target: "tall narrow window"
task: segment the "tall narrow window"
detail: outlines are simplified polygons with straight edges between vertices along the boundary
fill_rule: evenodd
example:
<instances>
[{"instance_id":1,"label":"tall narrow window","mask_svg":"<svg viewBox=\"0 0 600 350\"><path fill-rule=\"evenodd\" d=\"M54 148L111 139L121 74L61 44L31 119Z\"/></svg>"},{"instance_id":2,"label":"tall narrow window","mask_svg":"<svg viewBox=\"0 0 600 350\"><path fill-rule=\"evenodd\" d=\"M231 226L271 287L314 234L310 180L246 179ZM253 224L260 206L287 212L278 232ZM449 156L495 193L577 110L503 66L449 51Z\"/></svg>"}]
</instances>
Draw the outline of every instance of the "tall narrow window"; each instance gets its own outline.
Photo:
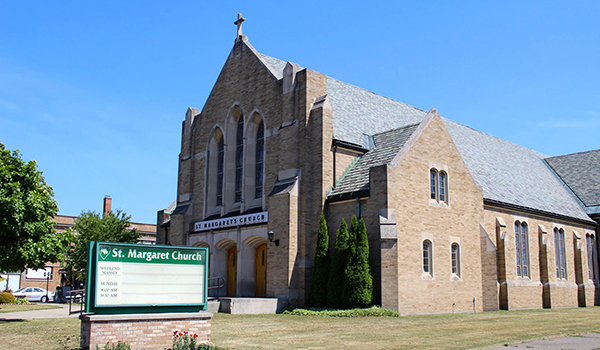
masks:
<instances>
[{"instance_id":1,"label":"tall narrow window","mask_svg":"<svg viewBox=\"0 0 600 350\"><path fill-rule=\"evenodd\" d=\"M457 243L453 243L451 246L451 260L452 274L458 277L460 277L460 247Z\"/></svg>"},{"instance_id":2,"label":"tall narrow window","mask_svg":"<svg viewBox=\"0 0 600 350\"><path fill-rule=\"evenodd\" d=\"M264 129L262 121L258 125L256 140L256 146L255 155L256 159L255 166L255 198L262 198L263 194L263 174L264 152Z\"/></svg>"},{"instance_id":3,"label":"tall narrow window","mask_svg":"<svg viewBox=\"0 0 600 350\"><path fill-rule=\"evenodd\" d=\"M223 188L224 166L224 143L223 138L220 138L218 145L217 173L217 183L216 185L217 189L216 194L216 205L221 206L223 202Z\"/></svg>"},{"instance_id":4,"label":"tall narrow window","mask_svg":"<svg viewBox=\"0 0 600 350\"><path fill-rule=\"evenodd\" d=\"M555 248L556 272L556 277L560 279L566 279L566 271L565 248L565 239L564 230L562 229L554 228Z\"/></svg>"},{"instance_id":5,"label":"tall narrow window","mask_svg":"<svg viewBox=\"0 0 600 350\"><path fill-rule=\"evenodd\" d=\"M429 274L432 275L432 245L431 241L427 240L423 241L423 273Z\"/></svg>"},{"instance_id":6,"label":"tall narrow window","mask_svg":"<svg viewBox=\"0 0 600 350\"><path fill-rule=\"evenodd\" d=\"M516 249L517 271L517 276L524 277L529 277L529 256L528 247L529 249L528 240L528 228L526 223L517 221L515 223L515 243Z\"/></svg>"},{"instance_id":7,"label":"tall narrow window","mask_svg":"<svg viewBox=\"0 0 600 350\"><path fill-rule=\"evenodd\" d=\"M438 174L437 170L431 168L430 173L430 198L434 200L438 199L437 198L438 180Z\"/></svg>"},{"instance_id":8,"label":"tall narrow window","mask_svg":"<svg viewBox=\"0 0 600 350\"><path fill-rule=\"evenodd\" d=\"M236 167L235 176L235 202L237 203L241 202L242 198L242 192L243 170L243 143L244 139L243 134L243 130L244 126L243 117L240 117L237 124L236 137L236 152L235 163Z\"/></svg>"},{"instance_id":9,"label":"tall narrow window","mask_svg":"<svg viewBox=\"0 0 600 350\"><path fill-rule=\"evenodd\" d=\"M447 175L445 172L441 171L439 174L439 201L442 202L447 202Z\"/></svg>"},{"instance_id":10,"label":"tall narrow window","mask_svg":"<svg viewBox=\"0 0 600 350\"><path fill-rule=\"evenodd\" d=\"M594 250L595 242L594 235L588 234L586 236L586 245L588 265L588 275L590 280L594 280L595 278L594 254Z\"/></svg>"}]
</instances>

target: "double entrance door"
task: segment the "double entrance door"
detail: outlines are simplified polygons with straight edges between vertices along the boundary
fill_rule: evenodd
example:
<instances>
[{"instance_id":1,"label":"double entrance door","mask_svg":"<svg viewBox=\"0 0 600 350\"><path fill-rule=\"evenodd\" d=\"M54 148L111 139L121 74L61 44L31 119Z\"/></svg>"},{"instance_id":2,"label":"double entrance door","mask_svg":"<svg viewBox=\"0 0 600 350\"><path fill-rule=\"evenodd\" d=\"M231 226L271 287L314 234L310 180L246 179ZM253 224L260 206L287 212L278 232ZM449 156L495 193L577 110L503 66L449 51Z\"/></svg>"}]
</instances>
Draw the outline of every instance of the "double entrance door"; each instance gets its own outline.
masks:
<instances>
[{"instance_id":1,"label":"double entrance door","mask_svg":"<svg viewBox=\"0 0 600 350\"><path fill-rule=\"evenodd\" d=\"M256 247L255 258L255 297L266 297L266 262L267 258L266 253L266 243ZM227 267L227 296L237 296L237 245L228 250Z\"/></svg>"}]
</instances>

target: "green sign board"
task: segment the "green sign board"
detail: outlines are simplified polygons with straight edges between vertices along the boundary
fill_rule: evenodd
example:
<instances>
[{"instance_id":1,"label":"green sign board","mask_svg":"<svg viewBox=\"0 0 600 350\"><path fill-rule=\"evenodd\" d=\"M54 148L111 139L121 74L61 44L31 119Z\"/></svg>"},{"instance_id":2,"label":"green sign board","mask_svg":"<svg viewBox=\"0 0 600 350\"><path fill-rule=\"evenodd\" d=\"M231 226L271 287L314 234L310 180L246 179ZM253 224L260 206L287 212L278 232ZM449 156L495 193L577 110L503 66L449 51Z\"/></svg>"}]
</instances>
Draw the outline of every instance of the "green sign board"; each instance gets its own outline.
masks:
<instances>
[{"instance_id":1,"label":"green sign board","mask_svg":"<svg viewBox=\"0 0 600 350\"><path fill-rule=\"evenodd\" d=\"M103 313L185 312L195 312L206 309L208 280L208 248L194 247L159 246L101 242L91 242L88 246L88 257L86 273L86 312Z\"/></svg>"}]
</instances>

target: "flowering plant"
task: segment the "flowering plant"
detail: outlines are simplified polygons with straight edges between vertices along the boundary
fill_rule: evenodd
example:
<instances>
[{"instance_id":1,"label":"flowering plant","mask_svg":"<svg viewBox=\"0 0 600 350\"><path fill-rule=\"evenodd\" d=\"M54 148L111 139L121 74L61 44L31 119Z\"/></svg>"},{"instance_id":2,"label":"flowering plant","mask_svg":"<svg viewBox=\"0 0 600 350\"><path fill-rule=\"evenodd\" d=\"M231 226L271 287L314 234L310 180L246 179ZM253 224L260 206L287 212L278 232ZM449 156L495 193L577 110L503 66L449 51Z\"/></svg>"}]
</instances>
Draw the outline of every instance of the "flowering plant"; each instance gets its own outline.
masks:
<instances>
[{"instance_id":1,"label":"flowering plant","mask_svg":"<svg viewBox=\"0 0 600 350\"><path fill-rule=\"evenodd\" d=\"M210 350L214 349L214 345L210 342L206 341L202 341L198 342L198 334L192 333L191 332L175 330L173 333L173 346L172 350Z\"/></svg>"},{"instance_id":2,"label":"flowering plant","mask_svg":"<svg viewBox=\"0 0 600 350\"><path fill-rule=\"evenodd\" d=\"M107 342L104 347L103 350L131 350L131 345L127 342L123 342L119 340L116 344L111 343ZM96 346L96 350L100 350L97 344Z\"/></svg>"}]
</instances>

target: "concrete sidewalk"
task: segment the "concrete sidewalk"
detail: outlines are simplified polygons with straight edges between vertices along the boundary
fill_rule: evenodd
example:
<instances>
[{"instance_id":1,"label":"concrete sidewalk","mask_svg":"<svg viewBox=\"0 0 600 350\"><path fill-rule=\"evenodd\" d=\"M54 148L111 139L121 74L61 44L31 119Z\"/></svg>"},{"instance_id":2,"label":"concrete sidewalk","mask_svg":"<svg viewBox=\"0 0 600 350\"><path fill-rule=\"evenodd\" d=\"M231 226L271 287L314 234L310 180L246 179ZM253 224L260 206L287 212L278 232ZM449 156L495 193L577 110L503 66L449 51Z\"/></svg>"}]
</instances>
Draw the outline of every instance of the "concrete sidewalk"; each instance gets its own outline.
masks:
<instances>
[{"instance_id":1,"label":"concrete sidewalk","mask_svg":"<svg viewBox=\"0 0 600 350\"><path fill-rule=\"evenodd\" d=\"M532 341L494 348L489 350L505 350L517 348L524 349L533 349L556 350L572 349L583 350L593 350L600 349L600 334L595 333L578 336L555 338Z\"/></svg>"},{"instance_id":2,"label":"concrete sidewalk","mask_svg":"<svg viewBox=\"0 0 600 350\"><path fill-rule=\"evenodd\" d=\"M0 313L0 321L15 320L23 319L27 320L32 319L57 318L61 318L78 317L80 313L69 315L68 304L51 304L55 306L60 306L60 308L41 310L24 311L20 312Z\"/></svg>"}]
</instances>

